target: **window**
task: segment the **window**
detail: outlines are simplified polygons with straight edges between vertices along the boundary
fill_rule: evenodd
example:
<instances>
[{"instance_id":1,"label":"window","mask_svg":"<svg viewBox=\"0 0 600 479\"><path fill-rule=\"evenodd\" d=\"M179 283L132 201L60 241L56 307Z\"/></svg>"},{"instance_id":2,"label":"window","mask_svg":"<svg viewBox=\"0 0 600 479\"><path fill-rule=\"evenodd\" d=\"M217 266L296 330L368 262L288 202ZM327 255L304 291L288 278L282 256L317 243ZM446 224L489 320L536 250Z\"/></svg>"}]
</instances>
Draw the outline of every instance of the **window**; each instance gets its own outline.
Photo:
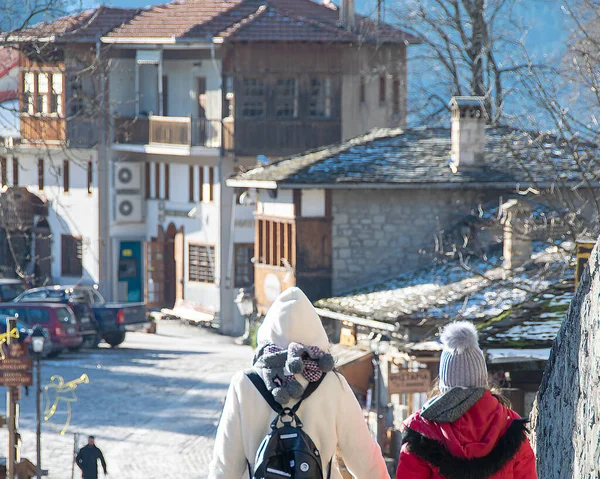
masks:
<instances>
[{"instance_id":1,"label":"window","mask_svg":"<svg viewBox=\"0 0 600 479\"><path fill-rule=\"evenodd\" d=\"M48 114L49 110L49 94L50 90L49 85L49 75L46 73L38 73L38 88L36 100L36 113Z\"/></svg>"},{"instance_id":2,"label":"window","mask_svg":"<svg viewBox=\"0 0 600 479\"><path fill-rule=\"evenodd\" d=\"M366 88L365 77L361 75L360 79L359 88L359 99L360 103L365 103L366 99Z\"/></svg>"},{"instance_id":3,"label":"window","mask_svg":"<svg viewBox=\"0 0 600 479\"><path fill-rule=\"evenodd\" d=\"M266 107L264 81L258 78L251 79L247 78L243 80L243 93L242 116L245 118L264 118Z\"/></svg>"},{"instance_id":4,"label":"window","mask_svg":"<svg viewBox=\"0 0 600 479\"><path fill-rule=\"evenodd\" d=\"M18 186L19 184L19 162L18 158L14 157L12 159L12 172L13 186Z\"/></svg>"},{"instance_id":5,"label":"window","mask_svg":"<svg viewBox=\"0 0 600 479\"><path fill-rule=\"evenodd\" d=\"M75 116L83 112L83 91L81 79L77 75L71 79L71 115Z\"/></svg>"},{"instance_id":6,"label":"window","mask_svg":"<svg viewBox=\"0 0 600 479\"><path fill-rule=\"evenodd\" d=\"M61 264L62 276L66 276L81 277L83 272L82 263L82 238L68 235L61 235Z\"/></svg>"},{"instance_id":7,"label":"window","mask_svg":"<svg viewBox=\"0 0 600 479\"><path fill-rule=\"evenodd\" d=\"M32 72L28 72L23 75L23 112L33 115L35 113L34 104L34 75Z\"/></svg>"},{"instance_id":8,"label":"window","mask_svg":"<svg viewBox=\"0 0 600 479\"><path fill-rule=\"evenodd\" d=\"M87 189L88 195L92 195L93 177L93 163L90 159L88 162L87 169Z\"/></svg>"},{"instance_id":9,"label":"window","mask_svg":"<svg viewBox=\"0 0 600 479\"><path fill-rule=\"evenodd\" d=\"M52 90L50 98L51 99L50 106L50 112L57 115L63 115L63 75L60 73L52 73Z\"/></svg>"},{"instance_id":10,"label":"window","mask_svg":"<svg viewBox=\"0 0 600 479\"><path fill-rule=\"evenodd\" d=\"M284 266L288 265L295 266L295 232L291 222L280 221L264 219L259 219L257 223L258 233L258 256L255 260L260 264L275 266Z\"/></svg>"},{"instance_id":11,"label":"window","mask_svg":"<svg viewBox=\"0 0 600 479\"><path fill-rule=\"evenodd\" d=\"M63 164L63 189L66 194L69 190L70 184L70 176L69 161L64 159Z\"/></svg>"},{"instance_id":12,"label":"window","mask_svg":"<svg viewBox=\"0 0 600 479\"><path fill-rule=\"evenodd\" d=\"M209 190L209 196L208 201L213 203L214 199L214 170L213 166L208 168L209 176L209 180L208 184Z\"/></svg>"},{"instance_id":13,"label":"window","mask_svg":"<svg viewBox=\"0 0 600 479\"><path fill-rule=\"evenodd\" d=\"M44 187L44 160L40 158L39 160L38 158L38 189L43 191Z\"/></svg>"},{"instance_id":14,"label":"window","mask_svg":"<svg viewBox=\"0 0 600 479\"><path fill-rule=\"evenodd\" d=\"M254 253L254 244L235 244L235 272L234 283L235 287L244 287L251 286L254 282L254 267L252 261Z\"/></svg>"},{"instance_id":15,"label":"window","mask_svg":"<svg viewBox=\"0 0 600 479\"><path fill-rule=\"evenodd\" d=\"M193 282L214 283L215 279L214 276L215 250L214 246L204 245L199 245L189 244L189 263L188 267L189 277L189 281Z\"/></svg>"},{"instance_id":16,"label":"window","mask_svg":"<svg viewBox=\"0 0 600 479\"><path fill-rule=\"evenodd\" d=\"M290 118L296 118L298 115L298 96L297 79L293 78L287 78L285 79L278 79L276 86L276 98L275 103L276 117L281 119Z\"/></svg>"},{"instance_id":17,"label":"window","mask_svg":"<svg viewBox=\"0 0 600 479\"><path fill-rule=\"evenodd\" d=\"M204 200L204 168L203 166L199 166L199 202L203 202Z\"/></svg>"},{"instance_id":18,"label":"window","mask_svg":"<svg viewBox=\"0 0 600 479\"><path fill-rule=\"evenodd\" d=\"M312 78L311 80L309 112L310 116L314 118L329 118L331 115L331 82L330 78L327 77L323 78Z\"/></svg>"},{"instance_id":19,"label":"window","mask_svg":"<svg viewBox=\"0 0 600 479\"><path fill-rule=\"evenodd\" d=\"M1 157L3 158L0 158L0 177L1 185L2 187L7 186L8 179L7 176L8 175L7 170L7 160L5 157Z\"/></svg>"},{"instance_id":20,"label":"window","mask_svg":"<svg viewBox=\"0 0 600 479\"><path fill-rule=\"evenodd\" d=\"M394 78L392 85L392 110L393 114L398 115L400 112L400 82L398 78Z\"/></svg>"},{"instance_id":21,"label":"window","mask_svg":"<svg viewBox=\"0 0 600 479\"><path fill-rule=\"evenodd\" d=\"M170 177L169 164L165 162L164 167L164 199L169 199L170 197Z\"/></svg>"},{"instance_id":22,"label":"window","mask_svg":"<svg viewBox=\"0 0 600 479\"><path fill-rule=\"evenodd\" d=\"M189 202L191 203L195 203L194 179L195 174L194 170L194 166L189 166L189 184L188 188L189 196Z\"/></svg>"},{"instance_id":23,"label":"window","mask_svg":"<svg viewBox=\"0 0 600 479\"><path fill-rule=\"evenodd\" d=\"M382 74L379 79L379 103L383 105L386 101L386 77Z\"/></svg>"}]
</instances>

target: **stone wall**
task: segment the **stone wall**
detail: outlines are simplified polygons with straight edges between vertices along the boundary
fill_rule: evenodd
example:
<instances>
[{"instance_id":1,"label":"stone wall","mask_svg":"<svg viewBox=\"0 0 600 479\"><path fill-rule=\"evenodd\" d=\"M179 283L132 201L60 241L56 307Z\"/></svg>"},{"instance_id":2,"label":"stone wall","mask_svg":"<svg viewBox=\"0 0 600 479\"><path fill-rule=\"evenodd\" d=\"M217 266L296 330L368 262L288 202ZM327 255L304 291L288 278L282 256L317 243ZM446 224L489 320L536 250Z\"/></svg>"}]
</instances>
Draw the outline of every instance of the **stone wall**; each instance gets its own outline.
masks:
<instances>
[{"instance_id":1,"label":"stone wall","mask_svg":"<svg viewBox=\"0 0 600 479\"><path fill-rule=\"evenodd\" d=\"M532 428L535 432L534 443L538 460L538 476L544 479L596 479L600 476L600 268L598 252L596 248L589 260L590 270L584 276L554 345L532 414Z\"/></svg>"},{"instance_id":2,"label":"stone wall","mask_svg":"<svg viewBox=\"0 0 600 479\"><path fill-rule=\"evenodd\" d=\"M387 279L405 271L410 271L428 263L441 232L455 225L480 204L495 200L505 192L494 190L462 190L438 189L406 190L358 190L334 190L332 199L333 213L333 290L335 294L373 282Z\"/></svg>"}]
</instances>

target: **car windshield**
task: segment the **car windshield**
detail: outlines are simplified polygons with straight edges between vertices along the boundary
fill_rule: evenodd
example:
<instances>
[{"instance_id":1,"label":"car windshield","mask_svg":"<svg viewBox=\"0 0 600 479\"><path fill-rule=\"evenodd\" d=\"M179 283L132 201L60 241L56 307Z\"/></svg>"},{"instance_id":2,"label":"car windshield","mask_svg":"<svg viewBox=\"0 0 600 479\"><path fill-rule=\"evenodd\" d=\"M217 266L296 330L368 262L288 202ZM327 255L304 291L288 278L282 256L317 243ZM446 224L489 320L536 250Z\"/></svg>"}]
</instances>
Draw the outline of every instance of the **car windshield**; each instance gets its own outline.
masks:
<instances>
[{"instance_id":1,"label":"car windshield","mask_svg":"<svg viewBox=\"0 0 600 479\"><path fill-rule=\"evenodd\" d=\"M25 286L19 283L10 283L8 284L0 284L0 297L2 301L11 301L21 294L26 290Z\"/></svg>"},{"instance_id":2,"label":"car windshield","mask_svg":"<svg viewBox=\"0 0 600 479\"><path fill-rule=\"evenodd\" d=\"M69 308L57 308L56 311L57 316L60 322L67 324L75 324L76 320L72 312Z\"/></svg>"}]
</instances>

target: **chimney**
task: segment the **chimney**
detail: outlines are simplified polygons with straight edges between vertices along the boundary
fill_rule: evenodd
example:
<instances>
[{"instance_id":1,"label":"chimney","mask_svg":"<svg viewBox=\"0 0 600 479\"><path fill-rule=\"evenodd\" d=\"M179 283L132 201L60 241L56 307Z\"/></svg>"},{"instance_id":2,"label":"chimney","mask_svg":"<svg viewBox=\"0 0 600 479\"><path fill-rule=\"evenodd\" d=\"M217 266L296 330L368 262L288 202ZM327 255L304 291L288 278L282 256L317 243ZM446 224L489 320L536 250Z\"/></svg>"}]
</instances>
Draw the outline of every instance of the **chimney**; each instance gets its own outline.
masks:
<instances>
[{"instance_id":1,"label":"chimney","mask_svg":"<svg viewBox=\"0 0 600 479\"><path fill-rule=\"evenodd\" d=\"M452 98L450 104L452 112L451 139L451 168L455 172L462 167L475 167L482 166L484 161L486 114L484 99L483 97L468 96L458 96Z\"/></svg>"},{"instance_id":2,"label":"chimney","mask_svg":"<svg viewBox=\"0 0 600 479\"><path fill-rule=\"evenodd\" d=\"M507 270L513 270L520 267L531 259L532 252L531 225L532 208L530 204L524 201L517 199L512 199L502 204L502 222L504 226L503 241L503 267Z\"/></svg>"},{"instance_id":3,"label":"chimney","mask_svg":"<svg viewBox=\"0 0 600 479\"><path fill-rule=\"evenodd\" d=\"M351 30L355 28L355 15L354 0L341 0L340 9L340 23L345 29Z\"/></svg>"}]
</instances>

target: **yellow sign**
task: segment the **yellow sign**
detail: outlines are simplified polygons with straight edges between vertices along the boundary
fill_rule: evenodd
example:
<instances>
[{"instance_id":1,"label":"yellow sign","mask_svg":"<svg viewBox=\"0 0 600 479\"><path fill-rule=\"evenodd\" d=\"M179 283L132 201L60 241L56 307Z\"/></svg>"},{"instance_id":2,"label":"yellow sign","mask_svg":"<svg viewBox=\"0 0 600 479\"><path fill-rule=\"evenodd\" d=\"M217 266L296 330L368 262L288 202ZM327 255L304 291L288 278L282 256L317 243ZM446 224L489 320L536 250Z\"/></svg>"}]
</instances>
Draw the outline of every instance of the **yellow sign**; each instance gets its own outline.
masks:
<instances>
[{"instance_id":1,"label":"yellow sign","mask_svg":"<svg viewBox=\"0 0 600 479\"><path fill-rule=\"evenodd\" d=\"M388 379L388 389L390 394L427 393L431 387L431 374L429 370L425 369L420 369L417 371L411 371L402 369L397 372L392 372L390 367Z\"/></svg>"},{"instance_id":2,"label":"yellow sign","mask_svg":"<svg viewBox=\"0 0 600 479\"><path fill-rule=\"evenodd\" d=\"M341 329L340 336L340 344L347 346L354 346L357 344L356 331L356 326L351 326L343 325Z\"/></svg>"},{"instance_id":3,"label":"yellow sign","mask_svg":"<svg viewBox=\"0 0 600 479\"><path fill-rule=\"evenodd\" d=\"M592 251L595 245L595 241L591 240L578 240L576 248L576 255L577 259L576 266L575 287L578 286L584 271L587 265Z\"/></svg>"},{"instance_id":4,"label":"yellow sign","mask_svg":"<svg viewBox=\"0 0 600 479\"><path fill-rule=\"evenodd\" d=\"M123 257L132 257L133 255L133 251L130 249L124 249L121 254L122 254Z\"/></svg>"},{"instance_id":5,"label":"yellow sign","mask_svg":"<svg viewBox=\"0 0 600 479\"><path fill-rule=\"evenodd\" d=\"M8 338L12 338L19 339L20 336L17 328L13 328L11 331L6 333L0 334L0 358L3 360L7 359L6 358L2 345L7 342Z\"/></svg>"}]
</instances>

